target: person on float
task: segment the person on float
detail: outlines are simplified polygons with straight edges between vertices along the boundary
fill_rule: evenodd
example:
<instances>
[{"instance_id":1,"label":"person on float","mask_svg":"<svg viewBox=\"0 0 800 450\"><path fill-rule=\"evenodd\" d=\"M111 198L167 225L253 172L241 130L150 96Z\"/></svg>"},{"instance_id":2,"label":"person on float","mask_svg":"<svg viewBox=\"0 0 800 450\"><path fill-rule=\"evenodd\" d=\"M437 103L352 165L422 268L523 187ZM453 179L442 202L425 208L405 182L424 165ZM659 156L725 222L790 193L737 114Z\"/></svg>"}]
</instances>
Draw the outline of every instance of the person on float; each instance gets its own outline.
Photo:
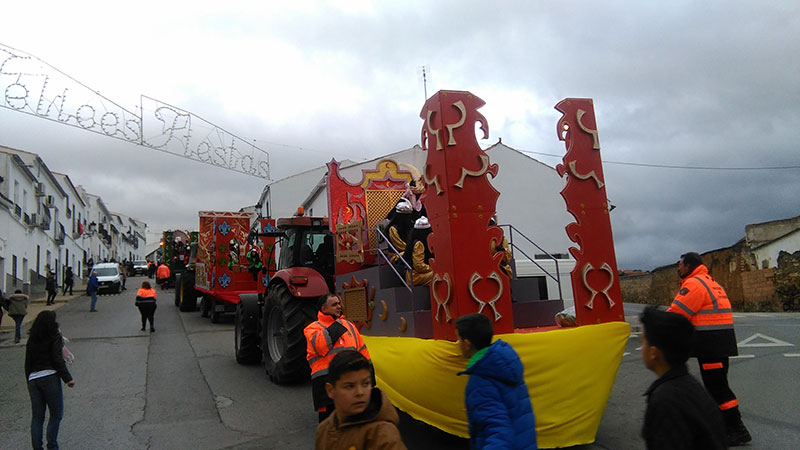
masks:
<instances>
[{"instance_id":1,"label":"person on float","mask_svg":"<svg viewBox=\"0 0 800 450\"><path fill-rule=\"evenodd\" d=\"M344 318L341 300L335 293L325 293L318 300L318 307L317 320L308 324L304 329L304 333L307 343L307 358L311 371L312 396L314 407L318 413L319 423L327 418L334 409L334 403L327 395L325 387L329 365L336 354L345 350L354 350L360 352L365 358L370 359L370 354L356 326Z\"/></svg>"},{"instance_id":2,"label":"person on float","mask_svg":"<svg viewBox=\"0 0 800 450\"><path fill-rule=\"evenodd\" d=\"M694 251L682 255L677 264L677 271L682 280L680 288L668 311L685 316L695 326L696 336L691 356L697 357L703 384L722 412L727 431L729 446L739 446L751 441L751 437L741 418L738 399L729 386L728 379L729 357L738 355L737 341L735 334L731 304L724 289L712 279L699 254Z\"/></svg>"},{"instance_id":3,"label":"person on float","mask_svg":"<svg viewBox=\"0 0 800 450\"><path fill-rule=\"evenodd\" d=\"M404 252L403 257L412 269L406 271L406 282L415 285L429 285L433 277L433 271L428 261L433 257L426 239L431 232L431 227L427 217L420 217L415 223L411 238Z\"/></svg>"},{"instance_id":4,"label":"person on float","mask_svg":"<svg viewBox=\"0 0 800 450\"><path fill-rule=\"evenodd\" d=\"M412 215L413 208L411 204L408 200L401 198L396 205L391 216L387 229L388 238L393 247L397 250L398 253L390 252L390 262L396 263L405 250L413 228L414 222Z\"/></svg>"},{"instance_id":5,"label":"person on float","mask_svg":"<svg viewBox=\"0 0 800 450\"><path fill-rule=\"evenodd\" d=\"M412 175L412 180L407 183L405 191L402 198L406 199L411 203L412 209L411 215L414 222L421 217L427 217L427 212L422 197L425 192L425 184L419 170L415 167L409 164L400 163L399 165L407 169Z\"/></svg>"},{"instance_id":6,"label":"person on float","mask_svg":"<svg viewBox=\"0 0 800 450\"><path fill-rule=\"evenodd\" d=\"M509 244L505 236L504 235L501 242L498 246L493 239L490 243L490 248L492 255L499 252L503 252L503 257L500 263L500 267L509 278L513 278L513 272L510 263L513 259L513 255L510 249ZM489 220L489 226L492 227L497 226L497 220L495 215Z\"/></svg>"}]
</instances>

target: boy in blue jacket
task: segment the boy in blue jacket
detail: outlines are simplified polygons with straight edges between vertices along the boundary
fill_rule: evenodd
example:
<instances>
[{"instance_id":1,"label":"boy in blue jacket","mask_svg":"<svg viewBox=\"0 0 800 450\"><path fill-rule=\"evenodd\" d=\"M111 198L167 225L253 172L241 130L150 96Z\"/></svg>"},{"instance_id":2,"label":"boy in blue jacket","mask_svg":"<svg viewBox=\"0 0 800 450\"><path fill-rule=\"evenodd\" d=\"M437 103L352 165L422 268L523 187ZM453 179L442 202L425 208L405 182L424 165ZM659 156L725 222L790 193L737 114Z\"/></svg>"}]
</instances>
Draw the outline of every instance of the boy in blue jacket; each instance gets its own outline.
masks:
<instances>
[{"instance_id":1,"label":"boy in blue jacket","mask_svg":"<svg viewBox=\"0 0 800 450\"><path fill-rule=\"evenodd\" d=\"M535 423L535 419L527 387L524 380L522 363L514 349L504 341L498 340L492 344L493 329L488 317L477 313L459 317L456 322L456 329L459 347L463 356L469 359L466 370L458 373L470 375L465 392L465 400L469 426L471 448L483 450L494 449L537 450Z\"/></svg>"}]
</instances>

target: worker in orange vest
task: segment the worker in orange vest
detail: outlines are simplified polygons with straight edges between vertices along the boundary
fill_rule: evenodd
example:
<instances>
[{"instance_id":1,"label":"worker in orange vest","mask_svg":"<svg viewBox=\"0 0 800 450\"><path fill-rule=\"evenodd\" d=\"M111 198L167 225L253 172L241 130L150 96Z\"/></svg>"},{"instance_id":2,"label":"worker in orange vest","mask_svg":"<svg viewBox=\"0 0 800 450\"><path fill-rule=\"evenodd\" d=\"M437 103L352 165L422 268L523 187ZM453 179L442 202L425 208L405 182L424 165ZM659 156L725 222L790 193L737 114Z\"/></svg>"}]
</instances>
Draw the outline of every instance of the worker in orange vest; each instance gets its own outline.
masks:
<instances>
[{"instance_id":1,"label":"worker in orange vest","mask_svg":"<svg viewBox=\"0 0 800 450\"><path fill-rule=\"evenodd\" d=\"M344 318L342 311L342 304L340 298L335 294L329 293L321 296L318 301L317 321L311 322L304 330L307 343L307 358L311 371L313 401L315 410L319 413L319 422L323 421L334 409L333 402L327 395L325 388L329 364L336 354L344 350L354 350L359 352L370 361L369 352L356 326Z\"/></svg>"},{"instance_id":2,"label":"worker in orange vest","mask_svg":"<svg viewBox=\"0 0 800 450\"><path fill-rule=\"evenodd\" d=\"M162 262L158 267L156 273L156 280L157 284L158 284L164 288L170 277L170 269L166 264Z\"/></svg>"},{"instance_id":3,"label":"worker in orange vest","mask_svg":"<svg viewBox=\"0 0 800 450\"><path fill-rule=\"evenodd\" d=\"M685 315L695 327L696 335L692 356L697 356L703 384L716 402L724 417L727 431L729 446L743 445L751 440L751 436L742 421L738 406L738 400L729 386L728 379L729 357L738 355L737 343L734 328L731 304L723 288L712 279L699 254L694 252L683 254L677 264L677 271L682 280L680 290L667 311Z\"/></svg>"}]
</instances>

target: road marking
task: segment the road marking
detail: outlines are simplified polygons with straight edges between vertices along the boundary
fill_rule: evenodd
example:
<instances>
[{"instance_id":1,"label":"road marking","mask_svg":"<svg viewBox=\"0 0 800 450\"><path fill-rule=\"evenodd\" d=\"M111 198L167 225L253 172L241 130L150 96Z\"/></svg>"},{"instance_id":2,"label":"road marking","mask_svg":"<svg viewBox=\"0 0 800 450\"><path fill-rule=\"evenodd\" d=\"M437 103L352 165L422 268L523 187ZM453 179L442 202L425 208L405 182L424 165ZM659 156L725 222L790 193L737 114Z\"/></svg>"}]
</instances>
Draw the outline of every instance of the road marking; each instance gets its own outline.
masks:
<instances>
[{"instance_id":1,"label":"road marking","mask_svg":"<svg viewBox=\"0 0 800 450\"><path fill-rule=\"evenodd\" d=\"M755 358L755 355L753 354L739 354L741 355L729 357L731 358L729 359L734 359L751 358Z\"/></svg>"},{"instance_id":2,"label":"road marking","mask_svg":"<svg viewBox=\"0 0 800 450\"><path fill-rule=\"evenodd\" d=\"M635 350L637 350L637 351L641 350L642 346L637 347Z\"/></svg>"},{"instance_id":3,"label":"road marking","mask_svg":"<svg viewBox=\"0 0 800 450\"><path fill-rule=\"evenodd\" d=\"M764 335L760 333L757 333L738 343L738 347L768 347L789 346L793 346L795 345L775 338ZM770 342L766 342L750 343L757 339L761 339Z\"/></svg>"},{"instance_id":4,"label":"road marking","mask_svg":"<svg viewBox=\"0 0 800 450\"><path fill-rule=\"evenodd\" d=\"M787 357L800 357L800 353L784 353L784 356Z\"/></svg>"},{"instance_id":5,"label":"road marking","mask_svg":"<svg viewBox=\"0 0 800 450\"><path fill-rule=\"evenodd\" d=\"M623 357L632 354L629 352L624 352L623 355Z\"/></svg>"}]
</instances>

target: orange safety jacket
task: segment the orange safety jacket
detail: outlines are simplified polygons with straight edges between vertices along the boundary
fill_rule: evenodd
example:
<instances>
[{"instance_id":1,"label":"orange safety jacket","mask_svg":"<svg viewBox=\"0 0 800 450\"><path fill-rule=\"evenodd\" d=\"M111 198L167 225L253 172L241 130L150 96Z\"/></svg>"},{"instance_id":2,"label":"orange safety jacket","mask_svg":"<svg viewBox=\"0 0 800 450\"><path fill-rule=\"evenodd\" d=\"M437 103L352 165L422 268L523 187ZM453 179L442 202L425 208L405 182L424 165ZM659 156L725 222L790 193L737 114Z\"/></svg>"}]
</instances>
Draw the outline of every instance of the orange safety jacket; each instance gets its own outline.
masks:
<instances>
[{"instance_id":1,"label":"orange safety jacket","mask_svg":"<svg viewBox=\"0 0 800 450\"><path fill-rule=\"evenodd\" d=\"M156 291L152 288L148 289L144 288L141 288L137 291L136 302L137 305L144 304L155 304L157 296Z\"/></svg>"},{"instance_id":2,"label":"orange safety jacket","mask_svg":"<svg viewBox=\"0 0 800 450\"><path fill-rule=\"evenodd\" d=\"M307 343L307 358L311 371L312 397L315 411L324 411L334 402L326 395L325 384L330 363L337 353L346 350L352 350L359 351L365 358L370 359L369 352L360 334L354 324L344 319L344 315L335 320L347 329L336 342L332 342L328 329L334 322L334 318L320 311L317 315L318 320L307 325L304 331Z\"/></svg>"},{"instance_id":3,"label":"orange safety jacket","mask_svg":"<svg viewBox=\"0 0 800 450\"><path fill-rule=\"evenodd\" d=\"M334 320L332 316L325 314L320 311L317 315L317 321L310 323L304 330L307 343L307 358L311 371L312 379L327 375L330 362L337 353L346 350L352 350L359 351L365 358L370 359L369 352L360 334L354 324L346 320L343 315L336 320L348 330L335 342L331 341L327 328L333 324Z\"/></svg>"},{"instance_id":4,"label":"orange safety jacket","mask_svg":"<svg viewBox=\"0 0 800 450\"><path fill-rule=\"evenodd\" d=\"M682 280L681 288L667 311L685 315L694 326L697 334L692 355L704 358L734 356L738 354L731 305L727 295L722 287L711 278L705 265L701 264Z\"/></svg>"},{"instance_id":5,"label":"orange safety jacket","mask_svg":"<svg viewBox=\"0 0 800 450\"><path fill-rule=\"evenodd\" d=\"M163 278L169 278L170 276L170 271L168 266L164 264L161 264L157 269L156 277L160 279Z\"/></svg>"}]
</instances>

